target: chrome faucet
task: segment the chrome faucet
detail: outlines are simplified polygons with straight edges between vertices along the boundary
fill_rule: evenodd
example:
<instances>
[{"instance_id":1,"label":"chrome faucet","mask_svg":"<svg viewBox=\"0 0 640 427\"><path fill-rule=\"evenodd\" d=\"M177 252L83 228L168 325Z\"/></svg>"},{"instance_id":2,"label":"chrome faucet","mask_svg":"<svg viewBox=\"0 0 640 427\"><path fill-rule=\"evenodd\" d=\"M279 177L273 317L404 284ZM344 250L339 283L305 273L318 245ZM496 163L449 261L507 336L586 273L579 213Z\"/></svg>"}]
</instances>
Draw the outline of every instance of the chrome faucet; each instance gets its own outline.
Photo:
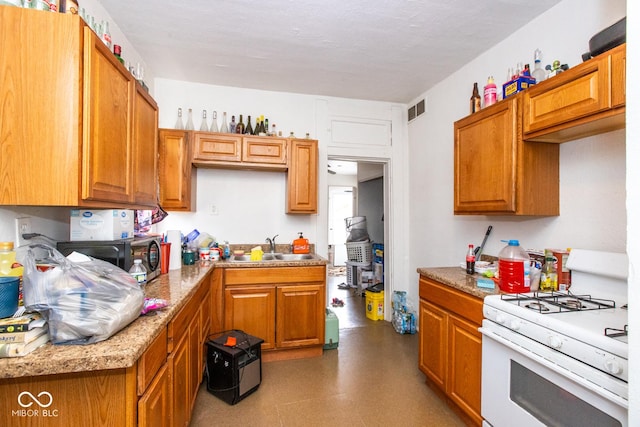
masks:
<instances>
[{"instance_id":1,"label":"chrome faucet","mask_svg":"<svg viewBox=\"0 0 640 427\"><path fill-rule=\"evenodd\" d=\"M265 241L270 244L270 253L275 253L276 245L275 240L278 235L276 235L271 238L267 237Z\"/></svg>"}]
</instances>

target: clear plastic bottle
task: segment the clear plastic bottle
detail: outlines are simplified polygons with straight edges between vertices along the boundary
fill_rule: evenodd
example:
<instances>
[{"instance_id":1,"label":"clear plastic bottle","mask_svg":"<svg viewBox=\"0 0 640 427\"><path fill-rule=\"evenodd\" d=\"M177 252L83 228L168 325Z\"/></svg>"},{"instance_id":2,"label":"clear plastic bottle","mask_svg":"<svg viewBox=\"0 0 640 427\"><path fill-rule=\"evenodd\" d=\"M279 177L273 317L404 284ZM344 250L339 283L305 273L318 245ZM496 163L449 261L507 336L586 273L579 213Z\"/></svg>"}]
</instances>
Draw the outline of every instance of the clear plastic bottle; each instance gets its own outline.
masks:
<instances>
[{"instance_id":1,"label":"clear plastic bottle","mask_svg":"<svg viewBox=\"0 0 640 427\"><path fill-rule=\"evenodd\" d=\"M187 130L194 130L194 126L192 114L192 110L191 107L188 111L187 122L185 128Z\"/></svg>"},{"instance_id":2,"label":"clear plastic bottle","mask_svg":"<svg viewBox=\"0 0 640 427\"><path fill-rule=\"evenodd\" d=\"M231 133L236 133L236 129L237 125L235 119L235 115L232 115L232 118L230 124L229 122L229 127L228 132Z\"/></svg>"},{"instance_id":3,"label":"clear plastic bottle","mask_svg":"<svg viewBox=\"0 0 640 427\"><path fill-rule=\"evenodd\" d=\"M519 240L502 240L509 243L498 253L499 261L499 287L503 292L512 293L525 293L530 291L530 258L528 254L519 244Z\"/></svg>"},{"instance_id":4,"label":"clear plastic bottle","mask_svg":"<svg viewBox=\"0 0 640 427\"><path fill-rule=\"evenodd\" d=\"M180 130L184 129L184 125L182 117L182 109L178 107L178 111L177 120L175 125L175 129L179 129Z\"/></svg>"},{"instance_id":5,"label":"clear plastic bottle","mask_svg":"<svg viewBox=\"0 0 640 427\"><path fill-rule=\"evenodd\" d=\"M145 267L142 263L142 259L135 259L133 265L130 269L129 272L134 278L140 286L146 285L147 277L147 271Z\"/></svg>"},{"instance_id":6,"label":"clear plastic bottle","mask_svg":"<svg viewBox=\"0 0 640 427\"><path fill-rule=\"evenodd\" d=\"M210 129L211 132L219 132L219 130L217 122L217 111L213 110L212 113L212 123Z\"/></svg>"},{"instance_id":7,"label":"clear plastic bottle","mask_svg":"<svg viewBox=\"0 0 640 427\"><path fill-rule=\"evenodd\" d=\"M200 129L200 131L208 131L209 129L207 122L207 117L206 110L203 110L202 113L202 119Z\"/></svg>"},{"instance_id":8,"label":"clear plastic bottle","mask_svg":"<svg viewBox=\"0 0 640 427\"><path fill-rule=\"evenodd\" d=\"M537 84L542 81L545 80L546 74L541 64L541 59L542 53L540 49L536 49L534 52L534 69L531 74L535 79Z\"/></svg>"}]
</instances>

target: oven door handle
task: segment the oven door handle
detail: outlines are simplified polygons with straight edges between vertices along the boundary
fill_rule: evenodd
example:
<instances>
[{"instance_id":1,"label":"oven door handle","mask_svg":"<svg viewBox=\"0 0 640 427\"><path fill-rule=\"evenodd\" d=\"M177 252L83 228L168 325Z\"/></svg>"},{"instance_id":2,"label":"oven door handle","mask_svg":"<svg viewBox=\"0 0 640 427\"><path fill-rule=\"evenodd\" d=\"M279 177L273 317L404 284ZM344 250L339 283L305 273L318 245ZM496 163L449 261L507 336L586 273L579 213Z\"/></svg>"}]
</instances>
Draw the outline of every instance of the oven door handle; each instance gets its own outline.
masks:
<instances>
[{"instance_id":1,"label":"oven door handle","mask_svg":"<svg viewBox=\"0 0 640 427\"><path fill-rule=\"evenodd\" d=\"M595 369L575 360L574 359L535 341L525 337L517 333L507 330L509 334L514 334L515 340L522 339L527 340L527 345L535 347L535 351L527 349L496 333L490 328L483 326L478 329L487 339L491 339L499 343L529 359L590 390L628 410L628 400L621 396L604 388L598 384L593 383L570 370L562 367L546 358L544 353L551 354L557 354L566 360L567 365L577 368L576 370L585 369ZM603 376L609 376L605 373L602 373Z\"/></svg>"}]
</instances>

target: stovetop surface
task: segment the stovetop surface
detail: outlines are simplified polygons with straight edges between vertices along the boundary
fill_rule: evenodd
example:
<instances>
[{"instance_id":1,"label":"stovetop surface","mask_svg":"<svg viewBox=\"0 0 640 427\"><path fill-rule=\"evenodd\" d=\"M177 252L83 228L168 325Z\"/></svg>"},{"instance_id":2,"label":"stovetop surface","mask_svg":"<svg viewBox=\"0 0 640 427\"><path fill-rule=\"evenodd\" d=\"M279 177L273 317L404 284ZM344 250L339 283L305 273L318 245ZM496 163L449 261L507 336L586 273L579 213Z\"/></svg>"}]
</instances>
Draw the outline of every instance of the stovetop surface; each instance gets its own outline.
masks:
<instances>
[{"instance_id":1,"label":"stovetop surface","mask_svg":"<svg viewBox=\"0 0 640 427\"><path fill-rule=\"evenodd\" d=\"M562 302L570 298L564 296L551 303L550 294L536 300L533 293L526 294L507 294L486 296L484 301L485 305L548 329L593 345L604 350L626 357L628 353L627 337L623 335L613 337L605 335L605 329L610 328L624 331L627 324L628 314L626 305L619 306L612 301L600 300L590 302L581 299L580 304L587 307L579 310L563 307ZM549 311L542 311L537 307L527 307L532 304L541 304L549 308Z\"/></svg>"}]
</instances>

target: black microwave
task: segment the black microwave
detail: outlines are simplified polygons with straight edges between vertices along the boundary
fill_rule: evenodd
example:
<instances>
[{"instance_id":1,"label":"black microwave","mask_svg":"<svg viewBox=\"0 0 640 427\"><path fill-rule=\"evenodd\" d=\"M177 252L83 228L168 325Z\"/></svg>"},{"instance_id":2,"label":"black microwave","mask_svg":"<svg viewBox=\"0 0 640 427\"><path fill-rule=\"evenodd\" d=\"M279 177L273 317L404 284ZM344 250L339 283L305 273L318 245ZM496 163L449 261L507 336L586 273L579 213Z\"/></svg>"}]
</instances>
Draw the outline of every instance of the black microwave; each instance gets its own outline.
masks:
<instances>
[{"instance_id":1,"label":"black microwave","mask_svg":"<svg viewBox=\"0 0 640 427\"><path fill-rule=\"evenodd\" d=\"M57 243L57 249L62 255L66 256L75 251L95 258L104 260L117 266L126 271L130 269L133 264L135 259L141 259L147 271L147 282L160 275L160 236L150 236L148 237L138 237L131 239L108 241L66 241Z\"/></svg>"}]
</instances>

